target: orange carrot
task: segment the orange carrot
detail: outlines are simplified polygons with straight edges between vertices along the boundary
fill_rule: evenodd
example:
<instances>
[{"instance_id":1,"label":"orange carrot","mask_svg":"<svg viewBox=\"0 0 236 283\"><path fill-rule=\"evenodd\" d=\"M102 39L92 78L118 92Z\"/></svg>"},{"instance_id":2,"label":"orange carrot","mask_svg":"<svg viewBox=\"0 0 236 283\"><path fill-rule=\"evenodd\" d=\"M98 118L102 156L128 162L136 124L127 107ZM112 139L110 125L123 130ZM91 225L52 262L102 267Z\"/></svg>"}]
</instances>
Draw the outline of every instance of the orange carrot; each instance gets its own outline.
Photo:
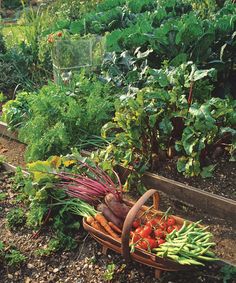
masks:
<instances>
[{"instance_id":1,"label":"orange carrot","mask_svg":"<svg viewBox=\"0 0 236 283\"><path fill-rule=\"evenodd\" d=\"M106 233L106 232L102 226L91 216L89 216L86 218L86 222L91 226L97 230L101 232Z\"/></svg>"},{"instance_id":2,"label":"orange carrot","mask_svg":"<svg viewBox=\"0 0 236 283\"><path fill-rule=\"evenodd\" d=\"M116 232L120 234L122 233L121 229L118 227L112 222L108 222L109 226Z\"/></svg>"},{"instance_id":3,"label":"orange carrot","mask_svg":"<svg viewBox=\"0 0 236 283\"><path fill-rule=\"evenodd\" d=\"M100 225L100 223L95 220L95 221L92 222L91 225L93 228L101 232L106 234L106 232L104 228Z\"/></svg>"},{"instance_id":4,"label":"orange carrot","mask_svg":"<svg viewBox=\"0 0 236 283\"><path fill-rule=\"evenodd\" d=\"M113 238L118 239L119 239L119 237L112 229L109 225L108 222L102 214L98 213L95 215L95 219L102 225L109 235L111 235Z\"/></svg>"},{"instance_id":5,"label":"orange carrot","mask_svg":"<svg viewBox=\"0 0 236 283\"><path fill-rule=\"evenodd\" d=\"M92 216L88 216L86 219L86 222L91 225L92 223L93 221L94 223L94 218Z\"/></svg>"}]
</instances>

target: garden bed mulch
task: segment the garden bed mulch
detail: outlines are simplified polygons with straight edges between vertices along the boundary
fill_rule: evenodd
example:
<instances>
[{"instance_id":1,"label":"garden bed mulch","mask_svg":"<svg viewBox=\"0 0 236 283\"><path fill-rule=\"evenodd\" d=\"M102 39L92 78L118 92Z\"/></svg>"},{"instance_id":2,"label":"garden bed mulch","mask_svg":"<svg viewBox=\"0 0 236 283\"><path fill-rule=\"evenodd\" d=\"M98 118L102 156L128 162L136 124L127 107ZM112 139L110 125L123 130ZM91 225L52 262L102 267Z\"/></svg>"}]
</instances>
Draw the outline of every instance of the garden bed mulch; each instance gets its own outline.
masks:
<instances>
[{"instance_id":1,"label":"garden bed mulch","mask_svg":"<svg viewBox=\"0 0 236 283\"><path fill-rule=\"evenodd\" d=\"M175 158L166 160L165 162L161 162L156 172L154 172L164 177L180 182L211 193L217 194L217 195L236 200L236 162L228 162L229 157L223 156L217 160L213 160L214 163L217 164L214 172L213 177L207 178L202 178L201 176L197 177L193 177L187 178L177 171L176 167L177 159Z\"/></svg>"},{"instance_id":2,"label":"garden bed mulch","mask_svg":"<svg viewBox=\"0 0 236 283\"><path fill-rule=\"evenodd\" d=\"M51 235L50 230L42 232L38 239L31 239L32 232L25 227L20 228L16 231L10 231L7 226L6 221L6 214L11 208L15 208L22 205L20 202L16 202L17 193L12 190L12 182L8 173L2 171L0 174L0 191L7 194L6 199L0 203L0 241L2 241L7 245L11 245L17 247L27 258L26 262L20 267L10 267L3 265L0 269L0 282L8 283L13 282L25 283L42 282L77 282L92 282L97 283L102 282L106 282L106 269L109 264L114 264L115 270L112 276L112 282L160 282L153 277L154 273L152 269L134 262L130 264L126 265L121 256L109 251L108 255L102 255L100 245L95 242L82 228L77 233L78 247L73 251L58 252L48 257L40 257L34 254L38 248L46 247ZM236 263L235 254L236 256L235 243L236 235L229 223L219 219L213 219L203 215L199 211L185 207L171 200L166 195L161 195L161 209L165 210L169 206L174 207L173 212L192 220L203 218L205 224L211 223L210 230L214 233L216 242L221 243L216 250L216 254ZM189 271L184 271L173 273L165 273L161 282L166 283L204 282L211 283L215 283L222 282L221 266L213 264L203 268L195 268Z\"/></svg>"}]
</instances>

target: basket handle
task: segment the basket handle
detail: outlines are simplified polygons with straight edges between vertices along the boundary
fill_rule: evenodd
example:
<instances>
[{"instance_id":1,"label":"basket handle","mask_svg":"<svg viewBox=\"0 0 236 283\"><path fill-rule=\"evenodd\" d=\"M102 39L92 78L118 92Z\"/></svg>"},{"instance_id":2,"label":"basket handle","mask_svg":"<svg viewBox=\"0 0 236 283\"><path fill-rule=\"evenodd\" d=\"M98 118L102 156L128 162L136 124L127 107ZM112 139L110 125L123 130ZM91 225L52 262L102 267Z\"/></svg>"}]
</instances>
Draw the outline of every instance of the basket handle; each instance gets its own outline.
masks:
<instances>
[{"instance_id":1,"label":"basket handle","mask_svg":"<svg viewBox=\"0 0 236 283\"><path fill-rule=\"evenodd\" d=\"M158 210L159 204L159 195L156 189L150 189L141 196L137 202L132 207L127 215L123 225L121 240L121 251L123 256L126 261L130 261L130 250L129 245L130 233L132 225L133 222L136 216L140 209L151 196L153 196L153 207L157 210Z\"/></svg>"}]
</instances>

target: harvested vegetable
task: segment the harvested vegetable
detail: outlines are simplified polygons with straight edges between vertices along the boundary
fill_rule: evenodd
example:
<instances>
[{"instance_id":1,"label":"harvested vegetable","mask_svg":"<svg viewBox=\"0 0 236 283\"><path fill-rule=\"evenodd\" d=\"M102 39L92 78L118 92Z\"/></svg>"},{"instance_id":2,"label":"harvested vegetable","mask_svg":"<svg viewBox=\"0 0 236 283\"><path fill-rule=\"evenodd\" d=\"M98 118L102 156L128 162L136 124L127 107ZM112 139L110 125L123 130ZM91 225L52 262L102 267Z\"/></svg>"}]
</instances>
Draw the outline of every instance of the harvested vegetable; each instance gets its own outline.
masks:
<instances>
[{"instance_id":1,"label":"harvested vegetable","mask_svg":"<svg viewBox=\"0 0 236 283\"><path fill-rule=\"evenodd\" d=\"M122 186L119 177L115 171L113 172L117 179L119 186L114 183L108 174L101 169L96 166L95 164L91 165L84 161L79 161L79 169L81 169L81 173L77 174L66 172L62 172L58 173L52 172L50 173L55 175L59 181L56 186L65 190L68 195L74 198L78 198L87 202L91 204L96 204L99 200L104 198L107 195L112 195L114 199L118 204L121 200L122 194Z\"/></svg>"},{"instance_id":2,"label":"harvested vegetable","mask_svg":"<svg viewBox=\"0 0 236 283\"><path fill-rule=\"evenodd\" d=\"M158 243L159 247L153 250L157 256L169 258L181 264L185 264L190 265L190 264L199 265L204 265L201 261L212 261L217 260L213 252L208 250L216 244L211 241L213 235L209 232L206 231L207 227L199 227L200 220L199 222L189 224L188 226L186 222L184 222L182 228L178 231L174 229L170 234L167 234L166 239L164 243Z\"/></svg>"},{"instance_id":3,"label":"harvested vegetable","mask_svg":"<svg viewBox=\"0 0 236 283\"><path fill-rule=\"evenodd\" d=\"M105 218L101 213L98 213L94 216L95 218L104 228L109 235L116 239L119 239L119 236L113 231L108 222Z\"/></svg>"},{"instance_id":4,"label":"harvested vegetable","mask_svg":"<svg viewBox=\"0 0 236 283\"><path fill-rule=\"evenodd\" d=\"M114 214L113 213L109 207L108 209L108 206L102 203L97 206L97 210L103 214L106 219L114 224L118 227L121 228L123 225L123 221Z\"/></svg>"},{"instance_id":5,"label":"harvested vegetable","mask_svg":"<svg viewBox=\"0 0 236 283\"><path fill-rule=\"evenodd\" d=\"M122 233L121 229L114 224L115 223L109 222L108 222L111 228L116 232L120 234Z\"/></svg>"},{"instance_id":6,"label":"harvested vegetable","mask_svg":"<svg viewBox=\"0 0 236 283\"><path fill-rule=\"evenodd\" d=\"M99 231L103 233L107 233L106 232L100 224L91 216L90 216L86 218L86 222L92 226L94 228Z\"/></svg>"},{"instance_id":7,"label":"harvested vegetable","mask_svg":"<svg viewBox=\"0 0 236 283\"><path fill-rule=\"evenodd\" d=\"M116 216L122 219L125 219L130 209L126 204L122 202L118 199L116 198L114 194L110 193L105 196L105 202L106 204L112 211Z\"/></svg>"}]
</instances>

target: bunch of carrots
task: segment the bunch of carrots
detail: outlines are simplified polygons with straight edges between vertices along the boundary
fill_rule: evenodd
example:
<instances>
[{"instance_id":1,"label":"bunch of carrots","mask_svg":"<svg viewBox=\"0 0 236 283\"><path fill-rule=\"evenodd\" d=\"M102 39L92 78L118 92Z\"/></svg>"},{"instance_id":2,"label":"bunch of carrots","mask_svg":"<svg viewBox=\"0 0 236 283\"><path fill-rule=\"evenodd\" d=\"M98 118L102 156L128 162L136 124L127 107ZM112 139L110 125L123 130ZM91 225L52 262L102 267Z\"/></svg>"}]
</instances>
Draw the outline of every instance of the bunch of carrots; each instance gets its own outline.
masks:
<instances>
[{"instance_id":1,"label":"bunch of carrots","mask_svg":"<svg viewBox=\"0 0 236 283\"><path fill-rule=\"evenodd\" d=\"M81 216L85 218L87 223L97 230L103 233L108 234L114 238L119 240L120 236L117 233L121 234L121 231L119 227L118 227L113 223L109 221L104 217L102 213L98 212L94 207L87 203L77 198L71 198L73 199L58 200L52 204L51 203L52 208L54 206L62 205L66 207L66 210L74 214L75 215Z\"/></svg>"}]
</instances>

